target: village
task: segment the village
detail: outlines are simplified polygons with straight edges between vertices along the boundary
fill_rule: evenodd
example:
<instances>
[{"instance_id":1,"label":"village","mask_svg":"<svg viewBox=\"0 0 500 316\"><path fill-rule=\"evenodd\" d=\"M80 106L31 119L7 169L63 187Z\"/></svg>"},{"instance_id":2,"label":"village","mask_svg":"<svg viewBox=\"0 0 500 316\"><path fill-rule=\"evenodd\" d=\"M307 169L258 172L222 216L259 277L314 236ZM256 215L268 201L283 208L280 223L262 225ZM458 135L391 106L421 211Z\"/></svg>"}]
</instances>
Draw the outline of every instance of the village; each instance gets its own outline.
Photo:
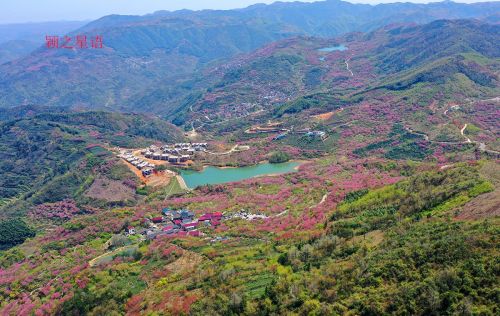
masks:
<instances>
[{"instance_id":1,"label":"village","mask_svg":"<svg viewBox=\"0 0 500 316\"><path fill-rule=\"evenodd\" d=\"M200 237L204 235L199 228L208 227L217 228L223 220L240 219L251 221L257 219L267 219L268 217L262 214L252 214L243 210L226 216L221 212L205 213L196 219L194 212L185 209L179 210L175 210L168 208L164 208L161 213L161 216L149 217L144 218L143 223L143 227L139 228L131 226L127 227L124 235L141 235L148 239L154 239L160 236L177 237L184 237L188 236L195 237Z\"/></svg>"},{"instance_id":2,"label":"village","mask_svg":"<svg viewBox=\"0 0 500 316\"><path fill-rule=\"evenodd\" d=\"M207 143L176 143L174 144L167 144L162 146L152 145L145 149L135 152L127 150L121 150L121 153L117 156L123 159L142 172L142 176L146 177L152 175L159 164L160 165L170 164L173 165L186 165L193 162L196 152L205 152L208 145Z\"/></svg>"}]
</instances>

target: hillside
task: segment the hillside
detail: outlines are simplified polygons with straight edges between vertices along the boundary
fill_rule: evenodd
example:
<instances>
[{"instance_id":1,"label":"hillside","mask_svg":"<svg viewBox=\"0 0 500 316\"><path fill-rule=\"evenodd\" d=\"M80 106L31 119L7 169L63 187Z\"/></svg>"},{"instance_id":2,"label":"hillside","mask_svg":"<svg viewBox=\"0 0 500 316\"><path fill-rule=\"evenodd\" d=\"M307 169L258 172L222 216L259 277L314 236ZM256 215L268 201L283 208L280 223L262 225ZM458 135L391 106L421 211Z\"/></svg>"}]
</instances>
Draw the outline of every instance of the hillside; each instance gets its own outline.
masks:
<instances>
[{"instance_id":1,"label":"hillside","mask_svg":"<svg viewBox=\"0 0 500 316\"><path fill-rule=\"evenodd\" d=\"M86 112L82 113L41 114L31 117L9 121L0 124L0 168L2 176L0 180L0 218L24 215L30 206L50 202L56 202L69 198L75 198L82 187L88 185L97 163L98 165L114 157L107 149L117 146L128 148L155 141L175 141L182 140L182 134L173 126L156 118L103 112Z\"/></svg>"},{"instance_id":2,"label":"hillside","mask_svg":"<svg viewBox=\"0 0 500 316\"><path fill-rule=\"evenodd\" d=\"M396 312L413 314L469 312L473 313L496 314L495 287L499 276L496 269L498 221L494 213L484 213L474 220L459 220L457 216L468 212L467 203L478 203L499 179L490 179L496 162L483 161L460 164L444 169L432 164L396 163L376 159L350 160L328 156L302 166L297 173L197 189L181 197L165 200L161 196L135 206L122 206L109 209L89 209L67 201L62 204L45 204L32 211L29 223L39 228L36 237L20 223L2 222L3 228L22 230L28 239L25 243L0 253L1 277L0 281L1 311L8 315L37 311L52 314L152 313L163 310L173 314L216 315L270 315L291 313L310 314L374 313L379 314ZM204 237L167 236L145 241L139 235L123 235L128 226L142 227L145 218L158 215L166 207L194 209L197 214L223 209L227 216L219 228L203 227ZM242 208L248 212L264 214L262 218L253 220L228 216L240 212ZM63 209L66 215L60 219L49 217L53 211ZM47 232L40 229L46 221L59 224Z\"/></svg>"},{"instance_id":3,"label":"hillside","mask_svg":"<svg viewBox=\"0 0 500 316\"><path fill-rule=\"evenodd\" d=\"M294 119L348 107L354 112L363 104L370 103L374 108L380 102L392 102L394 109L399 108L399 120L414 121L415 111L434 103L433 111L422 115L435 116L446 111L450 104L458 104L467 107L470 100L495 98L499 92L500 51L497 45L491 44L500 40L500 30L498 26L470 20L441 20L419 26L398 25L388 26L367 34L355 33L332 39L323 39L311 37L300 37L279 41L249 54L239 56L228 62L206 71L200 82L204 82L207 87L205 92L182 100L177 111L172 116L174 123L207 131L216 131L229 126L246 126L286 115L286 121L291 121L290 125L297 124ZM153 99L148 99L150 107L160 107ZM161 93L159 88L151 94Z\"/></svg>"},{"instance_id":4,"label":"hillside","mask_svg":"<svg viewBox=\"0 0 500 316\"><path fill-rule=\"evenodd\" d=\"M152 111L163 114L170 113L179 103L179 98L189 95L189 90L198 87L190 80L213 61L232 57L240 53L247 53L274 41L299 35L311 35L329 37L352 31L371 31L388 23L423 23L440 18L488 18L491 13L498 11L498 3L467 4L445 3L436 3L425 5L408 4L366 5L356 5L335 0L311 3L278 3L267 6L257 5L242 10L220 11L198 11L160 12L144 16L109 16L93 22L71 34L103 35L106 50L48 50L43 47L23 59L0 66L0 88L5 92L0 97L0 107L15 107L23 105L42 105L117 110ZM144 94L150 94L151 87L161 86L163 90L152 99L160 105L153 108L148 107ZM168 89L183 82L180 88ZM95 86L97 79L101 84Z\"/></svg>"},{"instance_id":5,"label":"hillside","mask_svg":"<svg viewBox=\"0 0 500 316\"><path fill-rule=\"evenodd\" d=\"M85 25L88 22L78 21L61 21L57 22L30 23L16 24L0 24L0 64L2 64L26 56L30 53L44 44L45 38L46 35L57 34L66 34Z\"/></svg>"}]
</instances>

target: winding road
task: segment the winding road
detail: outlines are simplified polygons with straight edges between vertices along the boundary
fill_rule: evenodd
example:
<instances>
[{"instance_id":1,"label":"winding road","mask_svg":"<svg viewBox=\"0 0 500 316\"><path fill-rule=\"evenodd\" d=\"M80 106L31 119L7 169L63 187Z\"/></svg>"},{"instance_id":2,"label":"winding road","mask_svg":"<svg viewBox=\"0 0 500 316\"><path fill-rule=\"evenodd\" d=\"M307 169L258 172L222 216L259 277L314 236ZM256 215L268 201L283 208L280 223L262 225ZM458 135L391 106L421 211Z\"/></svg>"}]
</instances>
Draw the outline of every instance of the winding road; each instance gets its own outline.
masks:
<instances>
[{"instance_id":1,"label":"winding road","mask_svg":"<svg viewBox=\"0 0 500 316\"><path fill-rule=\"evenodd\" d=\"M345 62L347 70L351 73L351 76L355 76L354 75L349 66L348 61L351 59L346 59Z\"/></svg>"},{"instance_id":2,"label":"winding road","mask_svg":"<svg viewBox=\"0 0 500 316\"><path fill-rule=\"evenodd\" d=\"M471 138L466 137L464 134L465 131L468 125L469 124L465 124L463 128L461 130L461 135L465 138L467 143L471 143L473 142L469 139Z\"/></svg>"},{"instance_id":3,"label":"winding road","mask_svg":"<svg viewBox=\"0 0 500 316\"><path fill-rule=\"evenodd\" d=\"M463 128L461 130L461 134L465 139L465 141L459 142L454 142L438 141L430 140L428 135L420 132L417 132L413 130L409 127L405 126L405 128L408 132L412 134L421 136L427 141L431 143L441 144L448 145L469 144L474 144L478 146L480 151L495 155L500 155L500 152L493 150L487 149L485 143L477 142L479 141L474 141L469 138L464 134L466 129L468 126L468 124L465 124Z\"/></svg>"},{"instance_id":4,"label":"winding road","mask_svg":"<svg viewBox=\"0 0 500 316\"><path fill-rule=\"evenodd\" d=\"M249 146L245 146L235 145L230 150L226 152L218 153L210 152L205 150L205 154L206 153L213 155L226 155L230 154L234 152L239 152L249 150L250 148Z\"/></svg>"},{"instance_id":5,"label":"winding road","mask_svg":"<svg viewBox=\"0 0 500 316\"><path fill-rule=\"evenodd\" d=\"M325 202L329 195L329 193L325 193L327 194L324 194L321 200L318 204L311 206L310 209L311 209L318 206L322 205L324 202L325 204Z\"/></svg>"}]
</instances>

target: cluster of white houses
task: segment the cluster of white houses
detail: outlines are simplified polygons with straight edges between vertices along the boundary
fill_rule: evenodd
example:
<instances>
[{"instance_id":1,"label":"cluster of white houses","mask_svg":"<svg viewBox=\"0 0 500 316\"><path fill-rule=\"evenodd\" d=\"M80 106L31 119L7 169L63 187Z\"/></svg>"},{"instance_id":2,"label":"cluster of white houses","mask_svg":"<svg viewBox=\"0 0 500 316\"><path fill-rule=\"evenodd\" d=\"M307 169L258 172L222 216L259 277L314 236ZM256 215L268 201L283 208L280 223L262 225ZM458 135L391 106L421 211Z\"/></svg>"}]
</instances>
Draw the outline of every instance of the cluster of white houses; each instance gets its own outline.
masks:
<instances>
[{"instance_id":1,"label":"cluster of white houses","mask_svg":"<svg viewBox=\"0 0 500 316\"><path fill-rule=\"evenodd\" d=\"M160 147L153 145L146 149L140 153L149 159L167 161L174 164L187 162L197 152L205 151L207 147L207 143L178 143L170 145L165 145Z\"/></svg>"},{"instance_id":2,"label":"cluster of white houses","mask_svg":"<svg viewBox=\"0 0 500 316\"><path fill-rule=\"evenodd\" d=\"M133 154L129 152L125 152L121 154L120 153L119 157L126 160L128 162L138 169L141 170L143 175L145 176L150 175L152 174L155 167L154 164L152 164L144 160L133 155Z\"/></svg>"}]
</instances>

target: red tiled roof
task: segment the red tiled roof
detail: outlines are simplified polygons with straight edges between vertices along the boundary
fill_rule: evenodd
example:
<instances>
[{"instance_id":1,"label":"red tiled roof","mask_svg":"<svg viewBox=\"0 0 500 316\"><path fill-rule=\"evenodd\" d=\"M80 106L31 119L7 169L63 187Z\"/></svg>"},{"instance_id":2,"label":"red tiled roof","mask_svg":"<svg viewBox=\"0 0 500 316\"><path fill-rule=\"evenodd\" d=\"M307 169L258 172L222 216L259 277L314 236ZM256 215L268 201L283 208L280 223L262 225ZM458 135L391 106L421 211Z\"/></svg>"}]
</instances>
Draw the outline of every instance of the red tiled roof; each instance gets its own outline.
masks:
<instances>
[{"instance_id":1,"label":"red tiled roof","mask_svg":"<svg viewBox=\"0 0 500 316\"><path fill-rule=\"evenodd\" d=\"M212 214L205 214L201 216L198 220L199 221L204 221L211 220L212 218Z\"/></svg>"},{"instance_id":2,"label":"red tiled roof","mask_svg":"<svg viewBox=\"0 0 500 316\"><path fill-rule=\"evenodd\" d=\"M167 226L163 228L163 231L168 231L174 229L174 227L172 226Z\"/></svg>"}]
</instances>

